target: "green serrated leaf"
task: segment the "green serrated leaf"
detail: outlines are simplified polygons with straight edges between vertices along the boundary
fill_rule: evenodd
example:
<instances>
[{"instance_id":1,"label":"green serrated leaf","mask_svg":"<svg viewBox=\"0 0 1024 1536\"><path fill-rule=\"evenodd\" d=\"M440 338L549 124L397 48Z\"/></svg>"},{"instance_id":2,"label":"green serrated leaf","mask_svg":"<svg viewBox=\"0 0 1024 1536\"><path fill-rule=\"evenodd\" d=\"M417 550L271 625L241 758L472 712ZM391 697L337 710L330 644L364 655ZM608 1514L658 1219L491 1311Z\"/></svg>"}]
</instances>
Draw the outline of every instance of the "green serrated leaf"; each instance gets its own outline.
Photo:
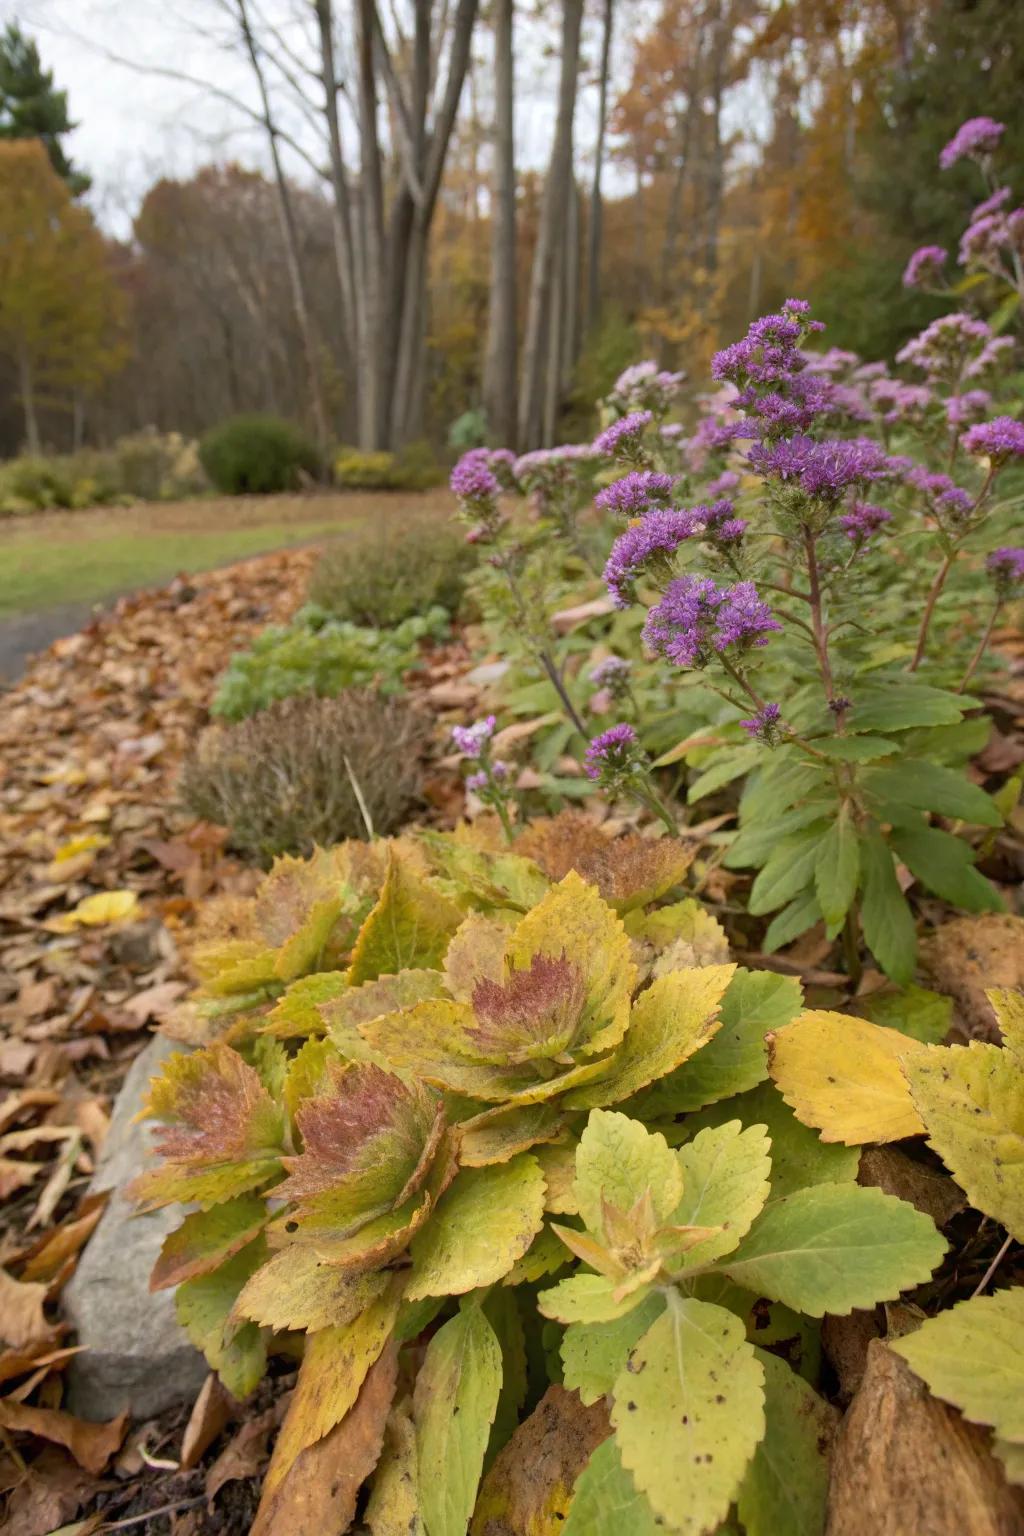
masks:
<instances>
[{"instance_id":1,"label":"green serrated leaf","mask_svg":"<svg viewBox=\"0 0 1024 1536\"><path fill-rule=\"evenodd\" d=\"M895 853L927 888L951 903L970 912L1005 911L1005 904L996 889L974 867L974 852L968 843L940 829L922 826L917 828L895 828L889 837Z\"/></svg>"},{"instance_id":2,"label":"green serrated leaf","mask_svg":"<svg viewBox=\"0 0 1024 1536\"><path fill-rule=\"evenodd\" d=\"M502 1357L498 1338L479 1305L468 1303L433 1336L416 1380L414 1404L420 1500L427 1536L465 1536L476 1497L491 1427L497 1409L502 1379Z\"/></svg>"},{"instance_id":3,"label":"green serrated leaf","mask_svg":"<svg viewBox=\"0 0 1024 1536\"><path fill-rule=\"evenodd\" d=\"M260 1196L245 1195L213 1207L210 1211L189 1213L180 1226L165 1239L150 1278L150 1289L154 1291L181 1284L185 1281L215 1269L255 1239L269 1219L266 1201Z\"/></svg>"},{"instance_id":4,"label":"green serrated leaf","mask_svg":"<svg viewBox=\"0 0 1024 1536\"><path fill-rule=\"evenodd\" d=\"M643 1119L656 1119L689 1111L749 1089L767 1076L765 1034L783 1027L801 1011L802 993L798 980L766 971L752 971L738 967L723 996L720 1028L702 1049L675 1071L657 1083L631 1106Z\"/></svg>"},{"instance_id":5,"label":"green serrated leaf","mask_svg":"<svg viewBox=\"0 0 1024 1536\"><path fill-rule=\"evenodd\" d=\"M889 1299L929 1278L947 1248L931 1219L908 1204L876 1189L852 1185L818 1185L768 1203L737 1250L722 1263L722 1270L738 1284L817 1318L828 1312L837 1316Z\"/></svg>"},{"instance_id":6,"label":"green serrated leaf","mask_svg":"<svg viewBox=\"0 0 1024 1536\"><path fill-rule=\"evenodd\" d=\"M754 881L748 900L748 910L754 915L765 915L782 907L791 901L813 883L819 845L818 829L812 827L778 845Z\"/></svg>"},{"instance_id":7,"label":"green serrated leaf","mask_svg":"<svg viewBox=\"0 0 1024 1536\"><path fill-rule=\"evenodd\" d=\"M625 1115L598 1109L591 1112L576 1152L575 1194L585 1227L603 1243L609 1242L603 1212L606 1205L626 1213L649 1193L655 1220L660 1225L667 1221L683 1195L683 1178L677 1159L661 1134L648 1132L643 1125Z\"/></svg>"},{"instance_id":8,"label":"green serrated leaf","mask_svg":"<svg viewBox=\"0 0 1024 1536\"><path fill-rule=\"evenodd\" d=\"M216 1270L186 1281L175 1292L175 1310L179 1322L233 1397L244 1398L256 1388L266 1369L266 1334L254 1323L234 1320L232 1315L236 1300L245 1283L267 1258L266 1241L262 1236L227 1260Z\"/></svg>"},{"instance_id":9,"label":"green serrated leaf","mask_svg":"<svg viewBox=\"0 0 1024 1536\"><path fill-rule=\"evenodd\" d=\"M680 1268L684 1270L713 1261L734 1250L751 1225L768 1196L771 1163L767 1133L761 1125L744 1129L736 1119L718 1127L703 1129L675 1153L683 1176L683 1196L670 1217L670 1225L721 1227L721 1231L702 1239L680 1257Z\"/></svg>"},{"instance_id":10,"label":"green serrated leaf","mask_svg":"<svg viewBox=\"0 0 1024 1536\"><path fill-rule=\"evenodd\" d=\"M578 1390L582 1403L590 1405L611 1392L616 1379L624 1368L631 1350L665 1308L664 1296L659 1292L652 1292L637 1306L622 1317L601 1323L574 1323L566 1328L561 1345L564 1383L568 1388Z\"/></svg>"},{"instance_id":11,"label":"green serrated leaf","mask_svg":"<svg viewBox=\"0 0 1024 1536\"><path fill-rule=\"evenodd\" d=\"M913 1101L925 1124L929 1145L936 1151L975 1207L1002 1224L1019 1240L1024 1242L1024 1065L1011 1049L974 1042L966 1047L928 1047L905 1060L904 1067Z\"/></svg>"},{"instance_id":12,"label":"green serrated leaf","mask_svg":"<svg viewBox=\"0 0 1024 1536\"><path fill-rule=\"evenodd\" d=\"M988 795L959 772L936 763L906 758L895 768L866 769L862 776L863 788L869 797L947 816L983 826L998 827L1002 822L1001 816Z\"/></svg>"},{"instance_id":13,"label":"green serrated leaf","mask_svg":"<svg viewBox=\"0 0 1024 1536\"><path fill-rule=\"evenodd\" d=\"M617 1444L613 1436L605 1441L593 1452L587 1465L577 1481L567 1520L563 1526L564 1536L664 1536L665 1526L663 1521L656 1519L650 1505L623 1467Z\"/></svg>"},{"instance_id":14,"label":"green serrated leaf","mask_svg":"<svg viewBox=\"0 0 1024 1536\"><path fill-rule=\"evenodd\" d=\"M913 915L898 883L891 851L878 833L862 835L860 852L862 889L861 918L865 941L886 974L899 984L911 982L916 968L917 938Z\"/></svg>"},{"instance_id":15,"label":"green serrated leaf","mask_svg":"<svg viewBox=\"0 0 1024 1536\"><path fill-rule=\"evenodd\" d=\"M409 969L436 969L440 967L450 939L461 922L463 913L433 885L412 870L402 858L392 853L384 885L377 902L362 927L352 953L349 979L352 987Z\"/></svg>"},{"instance_id":16,"label":"green serrated leaf","mask_svg":"<svg viewBox=\"0 0 1024 1536\"><path fill-rule=\"evenodd\" d=\"M761 821L746 824L730 844L722 863L729 869L763 866L777 845L785 839L820 822L820 830L824 832L829 817L834 811L836 800L832 798L802 805L782 815Z\"/></svg>"},{"instance_id":17,"label":"green serrated leaf","mask_svg":"<svg viewBox=\"0 0 1024 1536\"><path fill-rule=\"evenodd\" d=\"M952 998L912 984L896 992L876 993L860 1002L860 1010L866 1018L880 1026L896 1030L925 1044L939 1044L944 1040L951 1026L953 1005Z\"/></svg>"},{"instance_id":18,"label":"green serrated leaf","mask_svg":"<svg viewBox=\"0 0 1024 1536\"><path fill-rule=\"evenodd\" d=\"M958 695L920 683L904 683L862 686L859 690L851 718L858 731L896 731L914 727L957 723L961 718L968 701Z\"/></svg>"},{"instance_id":19,"label":"green serrated leaf","mask_svg":"<svg viewBox=\"0 0 1024 1536\"><path fill-rule=\"evenodd\" d=\"M758 1348L754 1352L764 1371L766 1430L740 1488L736 1506L747 1536L820 1536L825 1529L829 1476L829 1455L838 1420L837 1412L783 1361L766 1350Z\"/></svg>"},{"instance_id":20,"label":"green serrated leaf","mask_svg":"<svg viewBox=\"0 0 1024 1536\"><path fill-rule=\"evenodd\" d=\"M671 1291L665 1310L636 1345L614 1386L611 1418L623 1465L658 1515L681 1536L702 1536L725 1518L765 1428L763 1372L738 1320L722 1309Z\"/></svg>"},{"instance_id":21,"label":"green serrated leaf","mask_svg":"<svg viewBox=\"0 0 1024 1536\"><path fill-rule=\"evenodd\" d=\"M830 928L842 923L856 894L860 865L859 845L856 827L850 813L849 802L844 802L837 817L819 843L814 866L814 883L820 909Z\"/></svg>"},{"instance_id":22,"label":"green serrated leaf","mask_svg":"<svg viewBox=\"0 0 1024 1536\"><path fill-rule=\"evenodd\" d=\"M650 1293L649 1288L637 1288L622 1296L617 1281L598 1274L580 1272L569 1276L538 1295L537 1306L542 1316L566 1324L606 1324L625 1317L647 1299Z\"/></svg>"},{"instance_id":23,"label":"green serrated leaf","mask_svg":"<svg viewBox=\"0 0 1024 1536\"><path fill-rule=\"evenodd\" d=\"M688 803L693 804L751 770L757 763L761 755L761 749L757 744L745 743L718 756L715 762L692 782L687 795Z\"/></svg>"},{"instance_id":24,"label":"green serrated leaf","mask_svg":"<svg viewBox=\"0 0 1024 1536\"><path fill-rule=\"evenodd\" d=\"M771 1141L771 1196L772 1200L816 1184L853 1182L857 1176L860 1154L859 1148L824 1142L814 1130L802 1124L771 1082L763 1082L755 1088L687 1117L686 1127L694 1136L703 1127L721 1125L737 1117L743 1126L765 1125Z\"/></svg>"},{"instance_id":25,"label":"green serrated leaf","mask_svg":"<svg viewBox=\"0 0 1024 1536\"><path fill-rule=\"evenodd\" d=\"M410 1301L429 1295L456 1295L497 1282L527 1251L543 1223L545 1182L536 1158L526 1152L503 1164L461 1170L412 1244L413 1268L406 1295Z\"/></svg>"},{"instance_id":26,"label":"green serrated leaf","mask_svg":"<svg viewBox=\"0 0 1024 1536\"><path fill-rule=\"evenodd\" d=\"M958 1407L970 1421L993 1427L998 1437L1013 1442L1024 1442L1024 1287L964 1300L951 1309L925 1321L917 1331L890 1343L890 1347L904 1358L936 1395Z\"/></svg>"}]
</instances>

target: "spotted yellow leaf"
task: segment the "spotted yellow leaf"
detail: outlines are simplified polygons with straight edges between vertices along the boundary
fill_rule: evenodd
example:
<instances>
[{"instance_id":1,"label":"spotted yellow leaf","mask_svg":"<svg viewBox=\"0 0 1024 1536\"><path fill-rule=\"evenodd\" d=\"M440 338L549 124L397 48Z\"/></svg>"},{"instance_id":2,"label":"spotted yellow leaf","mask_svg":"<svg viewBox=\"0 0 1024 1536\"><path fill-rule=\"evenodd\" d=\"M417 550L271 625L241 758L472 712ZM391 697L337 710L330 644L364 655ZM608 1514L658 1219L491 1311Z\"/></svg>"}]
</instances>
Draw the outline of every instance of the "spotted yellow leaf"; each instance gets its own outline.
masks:
<instances>
[{"instance_id":1,"label":"spotted yellow leaf","mask_svg":"<svg viewBox=\"0 0 1024 1536\"><path fill-rule=\"evenodd\" d=\"M912 1099L901 1064L919 1057L928 1047L900 1032L854 1017L826 1011L809 1011L771 1035L769 1069L775 1084L800 1121L819 1130L823 1141L856 1145L868 1142L888 1142L923 1133L924 1126Z\"/></svg>"}]
</instances>

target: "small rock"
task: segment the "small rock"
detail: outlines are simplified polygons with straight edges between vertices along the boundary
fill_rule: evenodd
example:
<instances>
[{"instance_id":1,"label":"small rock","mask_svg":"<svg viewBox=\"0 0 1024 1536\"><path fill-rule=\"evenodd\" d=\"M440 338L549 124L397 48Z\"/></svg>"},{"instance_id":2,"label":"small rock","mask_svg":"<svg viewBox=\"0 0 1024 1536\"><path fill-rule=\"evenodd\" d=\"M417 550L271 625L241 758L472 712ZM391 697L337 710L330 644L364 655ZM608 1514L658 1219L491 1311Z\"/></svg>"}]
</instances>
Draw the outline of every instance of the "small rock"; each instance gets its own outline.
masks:
<instances>
[{"instance_id":1,"label":"small rock","mask_svg":"<svg viewBox=\"0 0 1024 1536\"><path fill-rule=\"evenodd\" d=\"M134 1061L116 1101L104 1150L90 1189L115 1191L64 1294L66 1312L86 1350L72 1360L68 1376L70 1411L88 1419L105 1420L128 1408L135 1417L150 1417L177 1403L195 1398L207 1374L206 1362L181 1329L175 1315L172 1291L149 1292L149 1276L166 1235L180 1224L182 1212L174 1207L139 1216L124 1190L151 1159L152 1122L131 1123L141 1107L149 1078L157 1073L164 1060L182 1046L157 1035Z\"/></svg>"}]
</instances>

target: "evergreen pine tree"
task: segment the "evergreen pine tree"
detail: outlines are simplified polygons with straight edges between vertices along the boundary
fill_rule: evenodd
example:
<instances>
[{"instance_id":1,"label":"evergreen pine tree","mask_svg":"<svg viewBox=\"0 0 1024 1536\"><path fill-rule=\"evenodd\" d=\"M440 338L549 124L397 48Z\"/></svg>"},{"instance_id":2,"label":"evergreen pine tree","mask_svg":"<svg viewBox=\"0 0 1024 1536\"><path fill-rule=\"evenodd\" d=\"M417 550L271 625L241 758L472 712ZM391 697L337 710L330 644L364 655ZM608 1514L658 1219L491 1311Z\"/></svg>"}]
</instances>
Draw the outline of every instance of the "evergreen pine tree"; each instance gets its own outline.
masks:
<instances>
[{"instance_id":1,"label":"evergreen pine tree","mask_svg":"<svg viewBox=\"0 0 1024 1536\"><path fill-rule=\"evenodd\" d=\"M52 72L43 68L36 44L13 21L0 36L0 140L39 139L44 144L53 168L77 197L89 188L90 178L73 167L60 140L76 126L69 119L66 92L55 88Z\"/></svg>"}]
</instances>

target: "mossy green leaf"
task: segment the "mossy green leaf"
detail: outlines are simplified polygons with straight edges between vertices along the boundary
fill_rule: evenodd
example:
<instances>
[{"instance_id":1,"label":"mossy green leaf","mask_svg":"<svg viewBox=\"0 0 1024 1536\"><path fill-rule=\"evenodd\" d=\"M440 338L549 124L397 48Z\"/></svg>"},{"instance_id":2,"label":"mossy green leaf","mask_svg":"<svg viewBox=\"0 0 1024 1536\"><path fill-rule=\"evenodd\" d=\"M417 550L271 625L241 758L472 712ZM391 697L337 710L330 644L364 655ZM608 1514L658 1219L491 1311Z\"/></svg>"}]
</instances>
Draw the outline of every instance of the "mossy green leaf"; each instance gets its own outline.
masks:
<instances>
[{"instance_id":1,"label":"mossy green leaf","mask_svg":"<svg viewBox=\"0 0 1024 1536\"><path fill-rule=\"evenodd\" d=\"M745 1093L708 1107L686 1118L685 1127L692 1136L704 1127L722 1125L735 1117L744 1126L764 1125L771 1142L771 1198L776 1199L802 1188L824 1183L848 1183L856 1180L860 1156L860 1148L824 1142L815 1130L802 1124L772 1082L766 1081Z\"/></svg>"},{"instance_id":2,"label":"mossy green leaf","mask_svg":"<svg viewBox=\"0 0 1024 1536\"><path fill-rule=\"evenodd\" d=\"M603 1243L611 1241L605 1227L604 1211L607 1206L625 1213L649 1195L655 1220L659 1226L667 1221L683 1195L683 1177L676 1157L661 1134L648 1132L642 1124L620 1113L596 1110L591 1113L576 1151L575 1197L586 1228Z\"/></svg>"},{"instance_id":3,"label":"mossy green leaf","mask_svg":"<svg viewBox=\"0 0 1024 1536\"><path fill-rule=\"evenodd\" d=\"M538 1295L537 1306L542 1315L565 1324L604 1324L623 1318L648 1298L649 1290L641 1288L624 1295L619 1294L618 1282L601 1275L580 1272L569 1276Z\"/></svg>"},{"instance_id":4,"label":"mossy green leaf","mask_svg":"<svg viewBox=\"0 0 1024 1536\"><path fill-rule=\"evenodd\" d=\"M243 1195L204 1211L187 1214L182 1224L165 1239L150 1278L150 1290L154 1291L174 1286L216 1268L256 1238L269 1219L266 1200L254 1195Z\"/></svg>"},{"instance_id":5,"label":"mossy green leaf","mask_svg":"<svg viewBox=\"0 0 1024 1536\"><path fill-rule=\"evenodd\" d=\"M760 1347L754 1351L764 1371L766 1429L738 1493L738 1511L746 1536L819 1536L825 1530L829 1475L829 1454L840 1415L782 1360Z\"/></svg>"},{"instance_id":6,"label":"mossy green leaf","mask_svg":"<svg viewBox=\"0 0 1024 1536\"><path fill-rule=\"evenodd\" d=\"M576 1483L568 1517L562 1529L565 1536L664 1536L666 1523L656 1518L645 1496L638 1491L631 1477L624 1469L615 1439L611 1437L596 1449Z\"/></svg>"},{"instance_id":7,"label":"mossy green leaf","mask_svg":"<svg viewBox=\"0 0 1024 1536\"><path fill-rule=\"evenodd\" d=\"M609 1394L625 1366L631 1350L665 1308L664 1296L659 1292L651 1292L639 1304L622 1317L599 1323L574 1323L566 1328L561 1344L564 1384L577 1392L586 1406Z\"/></svg>"},{"instance_id":8,"label":"mossy green leaf","mask_svg":"<svg viewBox=\"0 0 1024 1536\"><path fill-rule=\"evenodd\" d=\"M235 1319L232 1311L239 1293L250 1276L267 1258L265 1238L260 1237L225 1261L218 1269L183 1282L175 1293L175 1310L179 1323L233 1396L243 1398L256 1388L266 1368L266 1335L256 1324Z\"/></svg>"},{"instance_id":9,"label":"mossy green leaf","mask_svg":"<svg viewBox=\"0 0 1024 1536\"><path fill-rule=\"evenodd\" d=\"M349 982L355 986L409 969L436 969L440 967L450 940L462 919L461 910L398 854L392 852L383 888L377 901L363 925L352 951Z\"/></svg>"},{"instance_id":10,"label":"mossy green leaf","mask_svg":"<svg viewBox=\"0 0 1024 1536\"><path fill-rule=\"evenodd\" d=\"M669 1218L671 1224L722 1228L685 1251L677 1261L682 1269L703 1265L734 1250L757 1216L769 1194L770 1144L765 1127L756 1125L744 1129L737 1119L718 1127L703 1129L674 1154L682 1173L683 1195Z\"/></svg>"}]
</instances>

